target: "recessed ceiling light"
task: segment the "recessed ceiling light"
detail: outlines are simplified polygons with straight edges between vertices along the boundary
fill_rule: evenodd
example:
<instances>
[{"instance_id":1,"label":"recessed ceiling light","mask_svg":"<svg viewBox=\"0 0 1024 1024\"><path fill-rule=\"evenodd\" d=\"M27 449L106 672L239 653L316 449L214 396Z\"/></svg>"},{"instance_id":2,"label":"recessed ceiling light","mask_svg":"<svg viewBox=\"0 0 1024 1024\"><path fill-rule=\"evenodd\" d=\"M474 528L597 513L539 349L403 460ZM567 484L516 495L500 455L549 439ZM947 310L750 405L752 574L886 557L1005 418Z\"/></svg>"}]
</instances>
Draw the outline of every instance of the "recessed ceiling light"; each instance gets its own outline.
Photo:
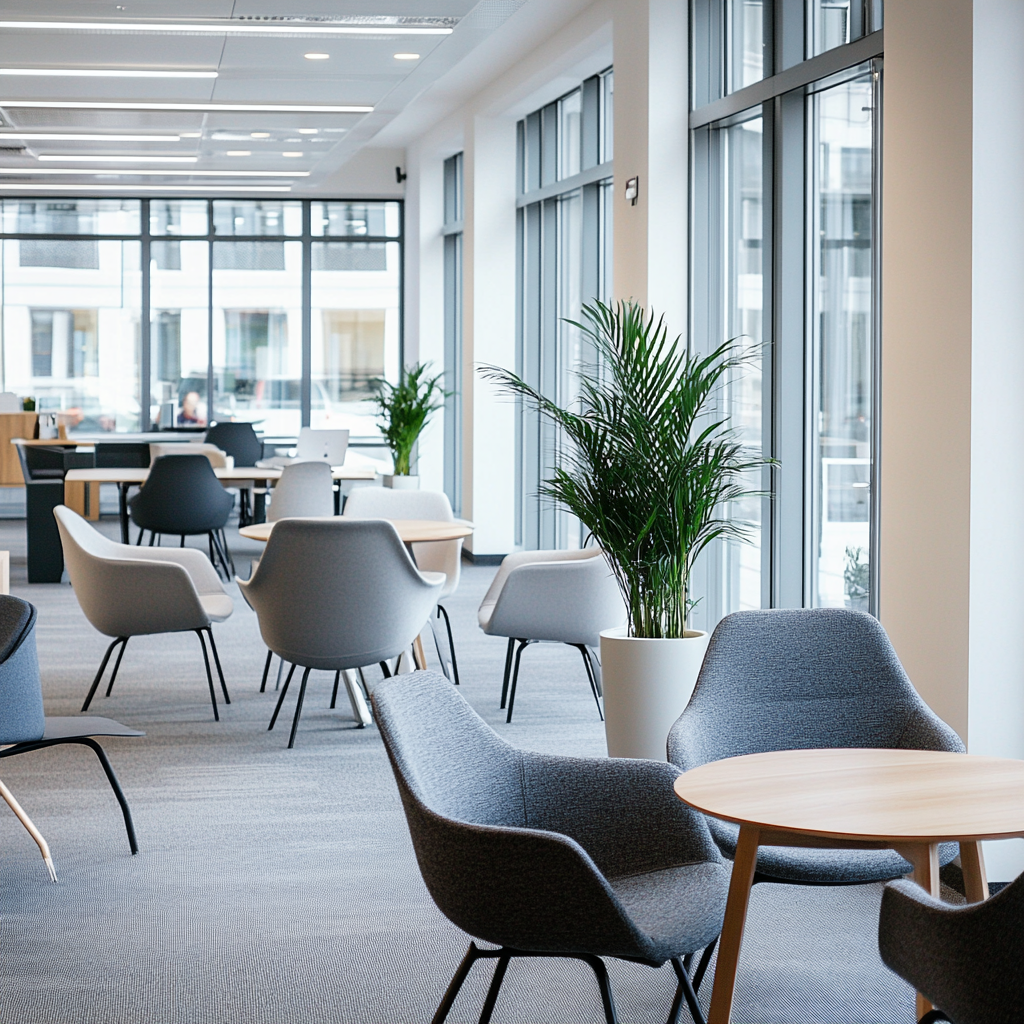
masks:
<instances>
[{"instance_id":1,"label":"recessed ceiling light","mask_svg":"<svg viewBox=\"0 0 1024 1024\"><path fill-rule=\"evenodd\" d=\"M301 151L284 151L282 154L283 157L294 158L300 158L305 154Z\"/></svg>"},{"instance_id":2,"label":"recessed ceiling light","mask_svg":"<svg viewBox=\"0 0 1024 1024\"><path fill-rule=\"evenodd\" d=\"M304 54L305 59L310 60L326 60L330 58L329 54L321 52L308 52Z\"/></svg>"},{"instance_id":3,"label":"recessed ceiling light","mask_svg":"<svg viewBox=\"0 0 1024 1024\"><path fill-rule=\"evenodd\" d=\"M218 77L218 71L173 71L94 69L49 69L0 68L0 76L87 77L183 79L214 79Z\"/></svg>"},{"instance_id":4,"label":"recessed ceiling light","mask_svg":"<svg viewBox=\"0 0 1024 1024\"><path fill-rule=\"evenodd\" d=\"M56 132L52 133L34 132L0 132L0 139L5 138L46 141L88 141L121 142L179 142L181 135L127 135L105 134L68 133Z\"/></svg>"},{"instance_id":5,"label":"recessed ceiling light","mask_svg":"<svg viewBox=\"0 0 1024 1024\"><path fill-rule=\"evenodd\" d=\"M201 132L180 132L181 138L201 138L202 134Z\"/></svg>"},{"instance_id":6,"label":"recessed ceiling light","mask_svg":"<svg viewBox=\"0 0 1024 1024\"><path fill-rule=\"evenodd\" d=\"M111 155L66 153L41 155L36 158L41 161L63 161L72 160L86 162L128 162L195 163L199 158L195 156L147 155Z\"/></svg>"},{"instance_id":7,"label":"recessed ceiling light","mask_svg":"<svg viewBox=\"0 0 1024 1024\"><path fill-rule=\"evenodd\" d=\"M299 128L297 133L304 135L310 135L317 134L319 130L316 128Z\"/></svg>"},{"instance_id":8,"label":"recessed ceiling light","mask_svg":"<svg viewBox=\"0 0 1024 1024\"><path fill-rule=\"evenodd\" d=\"M120 21L93 22L77 21L0 21L0 28L53 31L121 33L147 33L244 35L248 34L313 36L320 35L363 35L386 36L421 35L450 35L454 29L449 27L382 25L325 25L321 23L246 23L238 19L211 19L200 22L150 22L132 23Z\"/></svg>"},{"instance_id":9,"label":"recessed ceiling light","mask_svg":"<svg viewBox=\"0 0 1024 1024\"><path fill-rule=\"evenodd\" d=\"M229 150L231 151L226 151L226 155L230 157L246 157L251 156L251 151L247 150Z\"/></svg>"},{"instance_id":10,"label":"recessed ceiling light","mask_svg":"<svg viewBox=\"0 0 1024 1024\"><path fill-rule=\"evenodd\" d=\"M416 53L394 53L394 59L399 60L411 61L420 59L420 54Z\"/></svg>"},{"instance_id":11,"label":"recessed ceiling light","mask_svg":"<svg viewBox=\"0 0 1024 1024\"><path fill-rule=\"evenodd\" d=\"M309 176L310 172L302 171L295 172L273 171L245 171L178 169L118 169L76 168L72 167L62 168L46 168L14 166L0 168L0 174L7 175L31 176L44 174L107 175L189 176L256 177L302 177Z\"/></svg>"},{"instance_id":12,"label":"recessed ceiling light","mask_svg":"<svg viewBox=\"0 0 1024 1024\"><path fill-rule=\"evenodd\" d=\"M33 191L55 191L59 192L78 191L90 192L103 191L115 191L124 193L127 189L132 192L143 191L158 191L164 193L191 192L227 192L286 193L291 191L291 186L268 185L254 186L181 185L175 184L150 185L134 183L130 185L94 183L87 184L65 183L56 184L34 183L24 183L14 184L0 183L0 190Z\"/></svg>"},{"instance_id":13,"label":"recessed ceiling light","mask_svg":"<svg viewBox=\"0 0 1024 1024\"><path fill-rule=\"evenodd\" d=\"M0 107L37 109L146 110L212 112L342 113L360 114L373 112L373 107L365 105L258 104L149 102L38 100L0 99Z\"/></svg>"},{"instance_id":14,"label":"recessed ceiling light","mask_svg":"<svg viewBox=\"0 0 1024 1024\"><path fill-rule=\"evenodd\" d=\"M253 138L261 139L270 138L271 133L267 132L253 132L249 134Z\"/></svg>"}]
</instances>

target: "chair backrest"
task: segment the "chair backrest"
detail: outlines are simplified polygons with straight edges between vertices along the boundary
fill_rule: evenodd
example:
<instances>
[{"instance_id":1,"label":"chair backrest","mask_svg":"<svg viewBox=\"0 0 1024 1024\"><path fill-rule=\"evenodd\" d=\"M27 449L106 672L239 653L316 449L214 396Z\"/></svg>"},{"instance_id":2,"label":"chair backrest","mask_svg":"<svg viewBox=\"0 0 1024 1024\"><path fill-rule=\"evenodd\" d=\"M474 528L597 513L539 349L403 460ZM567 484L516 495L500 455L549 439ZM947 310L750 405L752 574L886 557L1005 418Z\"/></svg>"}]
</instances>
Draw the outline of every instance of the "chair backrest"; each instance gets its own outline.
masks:
<instances>
[{"instance_id":1,"label":"chair backrest","mask_svg":"<svg viewBox=\"0 0 1024 1024\"><path fill-rule=\"evenodd\" d=\"M33 605L11 595L0 595L0 745L38 740L43 736L45 720L34 630L37 614Z\"/></svg>"},{"instance_id":2,"label":"chair backrest","mask_svg":"<svg viewBox=\"0 0 1024 1024\"><path fill-rule=\"evenodd\" d=\"M286 661L307 667L330 669L365 667L402 653L419 634L437 600L439 585L430 584L418 573L393 525L380 521L357 521L335 517L280 520L275 526L256 571L248 582L239 581L240 589L258 615L261 634L267 646Z\"/></svg>"},{"instance_id":3,"label":"chair backrest","mask_svg":"<svg viewBox=\"0 0 1024 1024\"><path fill-rule=\"evenodd\" d=\"M420 490L395 490L383 487L366 486L353 488L346 501L343 514L353 518L418 519L451 522L454 517L449 499L443 492ZM454 541L420 543L413 545L417 565L421 570L444 572L447 578L446 591L450 593L458 585L461 569L462 539Z\"/></svg>"},{"instance_id":4,"label":"chair backrest","mask_svg":"<svg viewBox=\"0 0 1024 1024\"><path fill-rule=\"evenodd\" d=\"M310 461L297 463L284 468L281 476L271 491L271 499L267 514L267 520L273 522L286 518L303 517L330 517L334 511L332 467L326 462Z\"/></svg>"},{"instance_id":5,"label":"chair backrest","mask_svg":"<svg viewBox=\"0 0 1024 1024\"><path fill-rule=\"evenodd\" d=\"M839 608L741 611L725 617L714 630L691 700L668 735L669 760L685 770L724 757L775 750L821 747L844 747L964 750L958 735L929 709L912 686L881 624L869 614Z\"/></svg>"},{"instance_id":6,"label":"chair backrest","mask_svg":"<svg viewBox=\"0 0 1024 1024\"><path fill-rule=\"evenodd\" d=\"M188 442L184 443L153 443L149 445L150 450L151 466L157 459L171 456L180 457L200 455L206 456L212 468L226 468L228 465L226 453L213 444Z\"/></svg>"},{"instance_id":7,"label":"chair backrest","mask_svg":"<svg viewBox=\"0 0 1024 1024\"><path fill-rule=\"evenodd\" d=\"M213 445L232 457L236 467L253 466L263 457L263 446L256 434L252 424L248 422L217 422L206 431L205 442Z\"/></svg>"},{"instance_id":8,"label":"chair backrest","mask_svg":"<svg viewBox=\"0 0 1024 1024\"><path fill-rule=\"evenodd\" d=\"M160 457L155 461L143 486L130 502L132 521L141 528L160 533L191 535L223 528L233 505L234 498L224 490L205 455L190 454Z\"/></svg>"},{"instance_id":9,"label":"chair backrest","mask_svg":"<svg viewBox=\"0 0 1024 1024\"><path fill-rule=\"evenodd\" d=\"M344 463L348 445L350 432L346 430L320 430L304 427L300 429L296 450L296 458L326 461L329 465L336 466Z\"/></svg>"}]
</instances>

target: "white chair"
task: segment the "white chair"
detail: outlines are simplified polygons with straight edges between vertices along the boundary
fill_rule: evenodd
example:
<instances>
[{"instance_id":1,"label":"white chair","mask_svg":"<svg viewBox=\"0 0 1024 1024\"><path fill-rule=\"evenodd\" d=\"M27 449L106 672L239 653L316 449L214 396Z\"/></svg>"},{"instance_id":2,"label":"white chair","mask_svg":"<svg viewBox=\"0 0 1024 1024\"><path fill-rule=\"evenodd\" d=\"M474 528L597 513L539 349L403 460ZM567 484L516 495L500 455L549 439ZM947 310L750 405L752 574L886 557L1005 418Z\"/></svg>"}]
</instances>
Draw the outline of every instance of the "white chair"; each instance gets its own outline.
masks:
<instances>
[{"instance_id":1,"label":"white chair","mask_svg":"<svg viewBox=\"0 0 1024 1024\"><path fill-rule=\"evenodd\" d=\"M105 695L110 695L129 637L181 631L197 632L201 642L215 720L220 720L204 632L208 636L226 704L230 701L212 630L212 623L227 620L234 606L207 556L195 548L141 548L117 543L104 537L71 509L61 505L54 509L70 580L84 615L97 630L114 639L107 650L81 710L88 710L115 646L121 645Z\"/></svg>"},{"instance_id":2,"label":"white chair","mask_svg":"<svg viewBox=\"0 0 1024 1024\"><path fill-rule=\"evenodd\" d=\"M233 468L233 460L214 444L187 442L189 443L153 443L149 444L151 465L160 457L171 455L194 455L201 454L206 456L214 469Z\"/></svg>"},{"instance_id":3,"label":"white chair","mask_svg":"<svg viewBox=\"0 0 1024 1024\"><path fill-rule=\"evenodd\" d=\"M328 463L319 461L299 462L284 468L281 476L271 491L271 500L266 519L272 523L285 518L322 517L332 516L334 511L333 482L331 467Z\"/></svg>"},{"instance_id":4,"label":"white chair","mask_svg":"<svg viewBox=\"0 0 1024 1024\"><path fill-rule=\"evenodd\" d=\"M448 497L443 492L412 490L396 490L380 487L357 487L349 494L343 512L344 516L354 518L415 519L451 522L455 519ZM451 663L450 673L447 660L442 654L433 616L431 627L439 659L446 677L459 684L459 675L449 614L440 602L455 592L460 580L463 539L451 541L415 543L413 549L416 564L421 570L445 573L446 580L439 597L438 616L443 616L446 627Z\"/></svg>"},{"instance_id":5,"label":"white chair","mask_svg":"<svg viewBox=\"0 0 1024 1024\"><path fill-rule=\"evenodd\" d=\"M262 637L268 648L291 665L269 726L273 730L296 666L304 667L288 747L293 747L309 674L312 669L334 671L336 696L339 674L343 673L355 716L361 727L370 720L365 696L349 671L377 663L390 675L386 660L399 655L415 641L436 603L445 578L440 574L418 572L394 527L387 522L330 518L284 519L275 526L256 571L249 581L237 581L244 597L257 614Z\"/></svg>"},{"instance_id":6,"label":"white chair","mask_svg":"<svg viewBox=\"0 0 1024 1024\"><path fill-rule=\"evenodd\" d=\"M526 646L538 642L560 642L577 648L581 653L599 713L603 719L601 704L600 631L625 624L627 615L618 585L600 548L588 548L571 551L530 551L511 554L504 559L478 611L478 622L485 634L508 637L501 703L501 708L508 707L507 722L511 722L521 655Z\"/></svg>"}]
</instances>

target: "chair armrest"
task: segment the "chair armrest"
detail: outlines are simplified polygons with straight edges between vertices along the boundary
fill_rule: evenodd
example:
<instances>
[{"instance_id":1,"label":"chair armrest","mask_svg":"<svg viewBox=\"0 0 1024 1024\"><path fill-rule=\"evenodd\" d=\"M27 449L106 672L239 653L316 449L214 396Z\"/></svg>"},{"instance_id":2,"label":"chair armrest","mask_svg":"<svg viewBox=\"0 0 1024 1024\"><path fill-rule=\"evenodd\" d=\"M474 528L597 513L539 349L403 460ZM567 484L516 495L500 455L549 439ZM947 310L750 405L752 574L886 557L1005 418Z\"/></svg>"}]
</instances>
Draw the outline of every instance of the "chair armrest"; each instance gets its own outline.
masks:
<instances>
[{"instance_id":1,"label":"chair armrest","mask_svg":"<svg viewBox=\"0 0 1024 1024\"><path fill-rule=\"evenodd\" d=\"M635 759L584 759L524 752L523 779L527 826L564 834L579 843L606 876L614 877L698 862L723 862L702 815L683 803L675 794L672 785L680 773L674 766L661 762Z\"/></svg>"},{"instance_id":2,"label":"chair armrest","mask_svg":"<svg viewBox=\"0 0 1024 1024\"><path fill-rule=\"evenodd\" d=\"M138 548L140 560L179 564L188 574L198 594L202 595L219 594L226 594L216 571L206 555L200 550L193 548Z\"/></svg>"},{"instance_id":3,"label":"chair armrest","mask_svg":"<svg viewBox=\"0 0 1024 1024\"><path fill-rule=\"evenodd\" d=\"M504 558L483 599L482 604L494 603L503 588L508 577L513 570L527 564L537 564L556 561L564 561L580 557L579 553L563 550L541 550L516 552L508 555Z\"/></svg>"}]
</instances>

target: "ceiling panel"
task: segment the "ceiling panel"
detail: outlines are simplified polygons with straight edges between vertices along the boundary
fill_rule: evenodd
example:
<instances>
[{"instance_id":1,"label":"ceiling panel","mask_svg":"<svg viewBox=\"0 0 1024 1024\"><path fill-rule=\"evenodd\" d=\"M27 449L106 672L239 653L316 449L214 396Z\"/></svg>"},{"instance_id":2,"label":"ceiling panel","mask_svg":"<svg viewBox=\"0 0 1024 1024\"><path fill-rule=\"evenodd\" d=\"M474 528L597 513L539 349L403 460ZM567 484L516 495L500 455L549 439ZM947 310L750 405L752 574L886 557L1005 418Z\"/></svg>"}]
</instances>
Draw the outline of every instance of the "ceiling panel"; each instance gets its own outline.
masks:
<instances>
[{"instance_id":1,"label":"ceiling panel","mask_svg":"<svg viewBox=\"0 0 1024 1024\"><path fill-rule=\"evenodd\" d=\"M199 112L127 111L105 110L101 111L53 108L20 108L12 106L3 109L5 120L11 127L20 129L77 128L92 130L110 129L115 130L200 131L203 126L204 115Z\"/></svg>"},{"instance_id":2,"label":"ceiling panel","mask_svg":"<svg viewBox=\"0 0 1024 1024\"><path fill-rule=\"evenodd\" d=\"M188 70L216 70L220 59L224 36L198 36L106 34L92 33L82 37L69 32L39 32L8 29L0 32L0 65L12 67L104 67L164 68Z\"/></svg>"},{"instance_id":3,"label":"ceiling panel","mask_svg":"<svg viewBox=\"0 0 1024 1024\"><path fill-rule=\"evenodd\" d=\"M445 41L446 36L390 37L369 36L315 39L303 39L254 37L226 37L219 67L225 71L236 69L287 69L301 75L316 78L338 74L378 74L383 70L405 76L417 62L396 61L393 56L395 52L415 52L425 56ZM304 58L304 54L311 51L330 53L330 60L311 61Z\"/></svg>"},{"instance_id":4,"label":"ceiling panel","mask_svg":"<svg viewBox=\"0 0 1024 1024\"><path fill-rule=\"evenodd\" d=\"M0 15L30 19L57 19L108 20L115 18L138 20L146 18L186 18L190 17L221 18L232 17L233 0L130 0L127 11L121 12L116 10L116 5L108 0L46 0L45 5L38 0L0 0Z\"/></svg>"},{"instance_id":5,"label":"ceiling panel","mask_svg":"<svg viewBox=\"0 0 1024 1024\"><path fill-rule=\"evenodd\" d=\"M203 103L211 100L216 80L108 79L102 78L18 77L0 76L0 105L23 100L113 101L196 102Z\"/></svg>"}]
</instances>

